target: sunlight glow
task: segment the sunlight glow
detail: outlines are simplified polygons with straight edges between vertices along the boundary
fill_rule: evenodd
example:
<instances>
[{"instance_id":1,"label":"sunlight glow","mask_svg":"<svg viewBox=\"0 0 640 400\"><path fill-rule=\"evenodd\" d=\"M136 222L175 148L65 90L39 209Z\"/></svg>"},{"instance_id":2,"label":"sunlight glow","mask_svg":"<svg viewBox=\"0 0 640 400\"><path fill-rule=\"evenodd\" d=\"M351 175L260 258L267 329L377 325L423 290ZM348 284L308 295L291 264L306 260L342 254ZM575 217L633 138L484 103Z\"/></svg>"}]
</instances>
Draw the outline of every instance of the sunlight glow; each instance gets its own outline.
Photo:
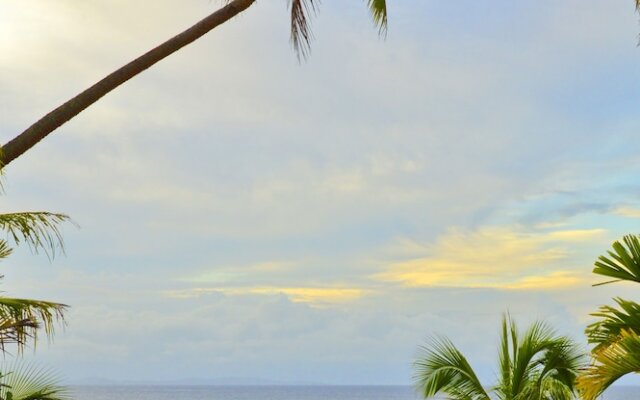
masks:
<instances>
[{"instance_id":1,"label":"sunlight glow","mask_svg":"<svg viewBox=\"0 0 640 400\"><path fill-rule=\"evenodd\" d=\"M565 270L572 257L571 244L578 242L590 242L601 238L605 231L600 229L568 230L560 230L548 232L522 231L516 228L500 227L490 227L472 231L453 229L438 239L433 246L425 247L426 255L390 263L384 271L374 276L376 280L395 282L411 287L445 286L450 287L479 287L512 289L545 288L557 288L575 285L583 280L570 271Z\"/></svg>"},{"instance_id":2,"label":"sunlight glow","mask_svg":"<svg viewBox=\"0 0 640 400\"><path fill-rule=\"evenodd\" d=\"M274 296L275 295L283 295L290 299L292 302L307 303L318 305L332 303L339 303L352 301L361 297L365 294L365 290L354 288L326 288L304 287L279 287L261 286L259 287L243 287L209 288L196 288L184 290L177 290L164 292L166 296L174 298L192 298L214 293L220 293L231 296L260 295Z\"/></svg>"}]
</instances>

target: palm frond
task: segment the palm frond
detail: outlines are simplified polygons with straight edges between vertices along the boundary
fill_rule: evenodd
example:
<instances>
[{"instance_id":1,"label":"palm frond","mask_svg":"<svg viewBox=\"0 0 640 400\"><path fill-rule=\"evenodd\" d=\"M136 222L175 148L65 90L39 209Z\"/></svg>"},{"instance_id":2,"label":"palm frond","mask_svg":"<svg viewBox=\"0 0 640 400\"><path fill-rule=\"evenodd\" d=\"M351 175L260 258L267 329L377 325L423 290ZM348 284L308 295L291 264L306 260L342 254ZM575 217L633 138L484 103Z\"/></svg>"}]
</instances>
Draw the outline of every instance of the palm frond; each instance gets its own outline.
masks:
<instances>
[{"instance_id":1,"label":"palm frond","mask_svg":"<svg viewBox=\"0 0 640 400\"><path fill-rule=\"evenodd\" d=\"M59 225L64 222L70 222L70 218L64 214L45 212L20 212L18 213L0 214L0 230L6 231L9 237L17 244L24 242L35 252L42 250L52 259L55 255L57 248L64 252L64 244Z\"/></svg>"},{"instance_id":2,"label":"palm frond","mask_svg":"<svg viewBox=\"0 0 640 400\"><path fill-rule=\"evenodd\" d=\"M3 375L0 379L1 384L0 391L0 398L4 399L21 400L66 400L71 398L69 389L60 385L58 376L51 370L33 365L20 362L15 362L1 366Z\"/></svg>"},{"instance_id":3,"label":"palm frond","mask_svg":"<svg viewBox=\"0 0 640 400\"><path fill-rule=\"evenodd\" d=\"M503 315L501 326L501 343L499 359L500 375L500 381L497 388L498 392L506 394L511 392L511 382L513 369L512 368L512 361L510 347L510 340L511 336L510 332L514 332L515 328L508 315Z\"/></svg>"},{"instance_id":4,"label":"palm frond","mask_svg":"<svg viewBox=\"0 0 640 400\"><path fill-rule=\"evenodd\" d=\"M19 352L23 349L26 344L28 339L32 339L36 342L39 329L43 329L48 338L52 337L56 322L64 323L64 313L68 307L67 305L46 301L0 297L0 350L4 351L7 344L17 344Z\"/></svg>"},{"instance_id":5,"label":"palm frond","mask_svg":"<svg viewBox=\"0 0 640 400\"><path fill-rule=\"evenodd\" d=\"M555 392L558 396L566 396L574 391L574 380L583 364L583 358L580 351L572 340L566 337L556 335L553 329L543 322L534 322L520 338L515 325L508 315L504 315L502 323L500 364L501 370L501 380L494 388L500 399L513 399L554 398L562 399L565 397L553 397L550 392Z\"/></svg>"},{"instance_id":6,"label":"palm frond","mask_svg":"<svg viewBox=\"0 0 640 400\"><path fill-rule=\"evenodd\" d=\"M558 336L552 328L543 322L535 322L520 337L516 325L507 313L502 319L499 361L500 367L500 381L490 390L496 398L502 400L523 400L542 399L569 400L575 397L575 380L580 370L584 368L584 356L573 340L564 336ZM426 346L420 348L420 353L414 365L414 377L415 385L422 397L429 398L439 394L447 394L449 399L462 400L486 400L490 398L462 353L447 338L434 339Z\"/></svg>"},{"instance_id":7,"label":"palm frond","mask_svg":"<svg viewBox=\"0 0 640 400\"><path fill-rule=\"evenodd\" d=\"M388 22L386 0L367 0L369 9L371 13L374 22L378 28L381 35L385 35L387 31Z\"/></svg>"},{"instance_id":8,"label":"palm frond","mask_svg":"<svg viewBox=\"0 0 640 400\"><path fill-rule=\"evenodd\" d=\"M542 399L565 400L573 400L576 398L575 393L573 389L566 386L564 382L553 379L545 379L543 384L541 388Z\"/></svg>"},{"instance_id":9,"label":"palm frond","mask_svg":"<svg viewBox=\"0 0 640 400\"><path fill-rule=\"evenodd\" d=\"M523 337L514 348L517 350L514 355L513 360L513 370L511 384L512 394L516 394L522 391L532 380L531 373L534 372L537 360L547 348L554 335L553 330L547 325L540 321L536 321L528 328Z\"/></svg>"},{"instance_id":10,"label":"palm frond","mask_svg":"<svg viewBox=\"0 0 640 400\"><path fill-rule=\"evenodd\" d=\"M313 14L317 11L316 4L317 0L289 0L289 4L291 16L290 36L292 45L299 59L308 57L310 49L310 43L313 37L310 25L309 14Z\"/></svg>"},{"instance_id":11,"label":"palm frond","mask_svg":"<svg viewBox=\"0 0 640 400\"><path fill-rule=\"evenodd\" d=\"M24 319L20 320L6 320L0 321L0 349L3 353L7 353L6 346L9 344L16 344L20 352L26 345L26 339L33 338L33 333L39 328L39 324L35 320L29 319Z\"/></svg>"},{"instance_id":12,"label":"palm frond","mask_svg":"<svg viewBox=\"0 0 640 400\"><path fill-rule=\"evenodd\" d=\"M0 240L0 260L1 260L7 257L12 253L12 249L9 246L6 240Z\"/></svg>"},{"instance_id":13,"label":"palm frond","mask_svg":"<svg viewBox=\"0 0 640 400\"><path fill-rule=\"evenodd\" d=\"M629 281L640 282L640 241L638 237L634 235L627 235L623 237L624 245L618 241L614 242L612 246L612 251L608 251L608 256L600 256L595 263L593 273L613 278L615 280L600 283L596 285L606 284L619 281Z\"/></svg>"},{"instance_id":14,"label":"palm frond","mask_svg":"<svg viewBox=\"0 0 640 400\"><path fill-rule=\"evenodd\" d=\"M489 396L483 387L467 360L457 348L448 340L444 338L435 338L426 346L420 348L420 353L414 364L415 373L414 378L416 387L424 398L429 398L441 393L445 393L459 400L469 399L478 400L490 400Z\"/></svg>"},{"instance_id":15,"label":"palm frond","mask_svg":"<svg viewBox=\"0 0 640 400\"><path fill-rule=\"evenodd\" d=\"M290 14L290 39L296 54L299 59L306 59L310 51L310 45L313 38L313 34L310 25L310 15L316 13L319 0L289 0ZM388 18L386 0L367 0L367 5L371 14L374 23L378 28L380 35L386 35L388 24Z\"/></svg>"},{"instance_id":16,"label":"palm frond","mask_svg":"<svg viewBox=\"0 0 640 400\"><path fill-rule=\"evenodd\" d=\"M594 400L599 396L612 384L617 380L627 374L640 372L640 336L634 332L622 330L618 341L592 354L593 362L577 379L577 387L581 395L584 400Z\"/></svg>"},{"instance_id":17,"label":"palm frond","mask_svg":"<svg viewBox=\"0 0 640 400\"><path fill-rule=\"evenodd\" d=\"M620 337L622 330L633 332L640 335L640 304L618 298L613 298L620 308L605 306L600 307L598 312L590 314L601 319L593 323L587 327L585 332L587 336L589 343L596 345L592 351L597 352L617 341Z\"/></svg>"},{"instance_id":18,"label":"palm frond","mask_svg":"<svg viewBox=\"0 0 640 400\"><path fill-rule=\"evenodd\" d=\"M549 390L556 391L556 389L561 387L564 391L574 393L574 388L575 380L579 372L583 368L585 358L583 354L572 340L567 337L555 337L545 344L544 354L539 358L538 362L541 368L539 371L539 376L537 385L543 390ZM557 398L551 395L551 398ZM550 387L545 389L548 385Z\"/></svg>"}]
</instances>

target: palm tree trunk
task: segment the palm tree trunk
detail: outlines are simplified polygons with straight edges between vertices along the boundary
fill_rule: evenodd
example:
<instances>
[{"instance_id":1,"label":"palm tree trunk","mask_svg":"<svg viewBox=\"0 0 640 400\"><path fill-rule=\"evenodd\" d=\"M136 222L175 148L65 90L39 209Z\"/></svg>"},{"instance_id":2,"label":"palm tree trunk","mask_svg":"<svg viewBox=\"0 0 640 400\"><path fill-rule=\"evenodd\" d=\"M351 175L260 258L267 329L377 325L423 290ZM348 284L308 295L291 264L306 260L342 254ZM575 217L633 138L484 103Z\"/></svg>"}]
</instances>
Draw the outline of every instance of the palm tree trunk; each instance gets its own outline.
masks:
<instances>
[{"instance_id":1,"label":"palm tree trunk","mask_svg":"<svg viewBox=\"0 0 640 400\"><path fill-rule=\"evenodd\" d=\"M5 166L28 150L49 134L97 101L102 97L122 84L176 51L198 39L216 27L227 21L246 9L253 4L256 0L231 0L228 4L181 33L170 39L110 74L98 82L50 112L2 147L0 157L0 166Z\"/></svg>"}]
</instances>

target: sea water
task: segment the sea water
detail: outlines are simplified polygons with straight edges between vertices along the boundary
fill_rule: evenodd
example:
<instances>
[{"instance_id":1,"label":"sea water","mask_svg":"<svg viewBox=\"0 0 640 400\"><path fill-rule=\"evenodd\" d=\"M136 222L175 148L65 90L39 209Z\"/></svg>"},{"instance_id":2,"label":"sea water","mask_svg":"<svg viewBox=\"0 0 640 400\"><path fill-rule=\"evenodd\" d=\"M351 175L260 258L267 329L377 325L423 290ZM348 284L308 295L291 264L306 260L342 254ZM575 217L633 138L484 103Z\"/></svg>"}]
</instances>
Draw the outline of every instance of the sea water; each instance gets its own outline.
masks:
<instances>
[{"instance_id":1,"label":"sea water","mask_svg":"<svg viewBox=\"0 0 640 400\"><path fill-rule=\"evenodd\" d=\"M73 399L78 400L416 400L420 398L411 387L403 386L141 386L129 385L125 386L72 386ZM613 387L608 390L602 398L604 400L640 400L640 387Z\"/></svg>"}]
</instances>

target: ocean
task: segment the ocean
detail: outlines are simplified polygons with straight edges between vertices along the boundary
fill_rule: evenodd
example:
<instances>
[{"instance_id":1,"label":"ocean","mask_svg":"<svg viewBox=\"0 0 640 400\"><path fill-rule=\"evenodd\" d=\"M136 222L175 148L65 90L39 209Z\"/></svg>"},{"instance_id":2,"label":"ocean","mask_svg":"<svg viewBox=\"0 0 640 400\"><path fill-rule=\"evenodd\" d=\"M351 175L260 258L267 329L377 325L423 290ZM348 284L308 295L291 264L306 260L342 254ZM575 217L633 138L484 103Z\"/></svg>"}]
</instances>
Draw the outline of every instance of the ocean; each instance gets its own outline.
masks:
<instances>
[{"instance_id":1,"label":"ocean","mask_svg":"<svg viewBox=\"0 0 640 400\"><path fill-rule=\"evenodd\" d=\"M418 400L419 398L411 387L399 386L138 386L129 385L125 386L72 386L73 399L78 400ZM602 400L640 400L640 387L614 387L605 393Z\"/></svg>"}]
</instances>

